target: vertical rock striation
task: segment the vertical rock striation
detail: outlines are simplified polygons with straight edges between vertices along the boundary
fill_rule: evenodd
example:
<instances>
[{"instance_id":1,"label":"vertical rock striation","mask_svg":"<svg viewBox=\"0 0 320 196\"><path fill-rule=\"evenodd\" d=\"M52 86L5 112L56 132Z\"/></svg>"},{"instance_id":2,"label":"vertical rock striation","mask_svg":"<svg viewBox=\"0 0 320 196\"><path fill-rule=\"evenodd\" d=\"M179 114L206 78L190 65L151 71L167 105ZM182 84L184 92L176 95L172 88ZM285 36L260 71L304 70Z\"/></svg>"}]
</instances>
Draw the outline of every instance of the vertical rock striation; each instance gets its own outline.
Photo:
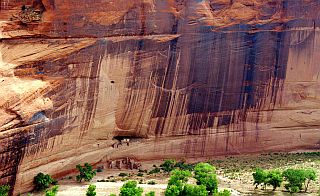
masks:
<instances>
[{"instance_id":1,"label":"vertical rock striation","mask_svg":"<svg viewBox=\"0 0 320 196\"><path fill-rule=\"evenodd\" d=\"M23 2L3 0L0 6L0 116L0 183L10 183L14 195L30 190L33 178L38 172L46 172L58 177L74 170L76 164L88 161L97 163L129 157L138 161L166 158L199 158L220 155L306 149L319 149L320 95L319 87L320 59L320 2L316 0L277 1L263 0L104 0L97 1L79 0L28 0ZM116 148L119 138L131 140L129 145Z\"/></svg>"}]
</instances>

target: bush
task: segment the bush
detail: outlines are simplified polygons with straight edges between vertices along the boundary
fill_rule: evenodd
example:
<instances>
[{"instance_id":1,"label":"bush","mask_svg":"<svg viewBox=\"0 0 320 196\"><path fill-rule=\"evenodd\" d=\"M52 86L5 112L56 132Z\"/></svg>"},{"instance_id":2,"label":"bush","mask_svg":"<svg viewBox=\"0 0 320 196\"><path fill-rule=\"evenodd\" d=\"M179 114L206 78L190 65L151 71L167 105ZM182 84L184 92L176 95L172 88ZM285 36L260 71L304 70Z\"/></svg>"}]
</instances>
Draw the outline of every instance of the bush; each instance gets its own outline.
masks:
<instances>
[{"instance_id":1,"label":"bush","mask_svg":"<svg viewBox=\"0 0 320 196\"><path fill-rule=\"evenodd\" d=\"M269 185L273 186L273 191L276 190L277 187L280 187L283 180L283 178L281 172L277 170L273 170L268 172L267 177L266 184Z\"/></svg>"},{"instance_id":2,"label":"bush","mask_svg":"<svg viewBox=\"0 0 320 196\"><path fill-rule=\"evenodd\" d=\"M223 191L218 192L213 195L215 196L231 196L231 192L228 190L224 189Z\"/></svg>"},{"instance_id":3,"label":"bush","mask_svg":"<svg viewBox=\"0 0 320 196\"><path fill-rule=\"evenodd\" d=\"M147 184L151 185L155 185L157 183L154 181L148 181Z\"/></svg>"},{"instance_id":4,"label":"bush","mask_svg":"<svg viewBox=\"0 0 320 196\"><path fill-rule=\"evenodd\" d=\"M145 174L139 172L138 174L137 172L137 176L141 177Z\"/></svg>"},{"instance_id":5,"label":"bush","mask_svg":"<svg viewBox=\"0 0 320 196\"><path fill-rule=\"evenodd\" d=\"M87 188L86 196L96 196L96 186L91 184L90 186L89 184L88 190Z\"/></svg>"},{"instance_id":6,"label":"bush","mask_svg":"<svg viewBox=\"0 0 320 196\"><path fill-rule=\"evenodd\" d=\"M96 175L96 173L93 169L91 165L87 163L85 163L84 166L78 165L75 167L79 170L80 174L76 176L77 181L80 182L84 179L85 181L89 181L93 179L92 178Z\"/></svg>"},{"instance_id":7,"label":"bush","mask_svg":"<svg viewBox=\"0 0 320 196\"><path fill-rule=\"evenodd\" d=\"M197 184L206 186L207 191L209 191L211 195L212 194L217 191L218 187L218 182L215 171L216 171L215 167L208 163L199 163L194 167L195 174L194 178L197 180Z\"/></svg>"},{"instance_id":8,"label":"bush","mask_svg":"<svg viewBox=\"0 0 320 196\"><path fill-rule=\"evenodd\" d=\"M160 172L160 168L157 167L155 168L148 172L150 173L147 174L152 174L159 173Z\"/></svg>"},{"instance_id":9,"label":"bush","mask_svg":"<svg viewBox=\"0 0 320 196\"><path fill-rule=\"evenodd\" d=\"M99 168L97 168L96 172L103 172L103 170L100 166Z\"/></svg>"},{"instance_id":10,"label":"bush","mask_svg":"<svg viewBox=\"0 0 320 196\"><path fill-rule=\"evenodd\" d=\"M208 196L208 191L207 191L205 186L203 185L196 185L186 184L184 187L184 189L182 195L185 196Z\"/></svg>"},{"instance_id":11,"label":"bush","mask_svg":"<svg viewBox=\"0 0 320 196\"><path fill-rule=\"evenodd\" d=\"M41 173L39 173L34 177L34 181L33 182L35 186L35 189L39 191L44 190L48 188L49 188L50 185L55 183L56 182L50 175Z\"/></svg>"},{"instance_id":12,"label":"bush","mask_svg":"<svg viewBox=\"0 0 320 196\"><path fill-rule=\"evenodd\" d=\"M142 196L143 189L141 187L137 187L137 182L135 181L129 181L123 185L120 189L120 196Z\"/></svg>"},{"instance_id":13,"label":"bush","mask_svg":"<svg viewBox=\"0 0 320 196\"><path fill-rule=\"evenodd\" d=\"M126 173L119 173L119 176L122 177L128 176L128 174Z\"/></svg>"},{"instance_id":14,"label":"bush","mask_svg":"<svg viewBox=\"0 0 320 196\"><path fill-rule=\"evenodd\" d=\"M51 190L46 190L46 192L45 196L56 196L56 195L58 191L59 186L58 185L54 185L56 186L53 186Z\"/></svg>"},{"instance_id":15,"label":"bush","mask_svg":"<svg viewBox=\"0 0 320 196\"><path fill-rule=\"evenodd\" d=\"M145 196L155 196L155 192L153 191L146 193Z\"/></svg>"},{"instance_id":16,"label":"bush","mask_svg":"<svg viewBox=\"0 0 320 196\"><path fill-rule=\"evenodd\" d=\"M0 196L8 196L10 188L10 186L8 185L0 185Z\"/></svg>"},{"instance_id":17,"label":"bush","mask_svg":"<svg viewBox=\"0 0 320 196\"><path fill-rule=\"evenodd\" d=\"M182 170L186 170L193 171L194 167L194 165L192 164L187 164L183 161L180 161L176 163L174 167L176 168L180 168Z\"/></svg>"},{"instance_id":18,"label":"bush","mask_svg":"<svg viewBox=\"0 0 320 196\"><path fill-rule=\"evenodd\" d=\"M267 177L267 172L260 168L257 168L253 174L251 175L253 175L255 188L259 188L257 187L261 184L262 185L264 185L264 189L265 189Z\"/></svg>"},{"instance_id":19,"label":"bush","mask_svg":"<svg viewBox=\"0 0 320 196\"><path fill-rule=\"evenodd\" d=\"M175 160L165 160L163 164L160 165L161 169L164 171L169 173L170 172L173 170L174 170L176 162Z\"/></svg>"}]
</instances>

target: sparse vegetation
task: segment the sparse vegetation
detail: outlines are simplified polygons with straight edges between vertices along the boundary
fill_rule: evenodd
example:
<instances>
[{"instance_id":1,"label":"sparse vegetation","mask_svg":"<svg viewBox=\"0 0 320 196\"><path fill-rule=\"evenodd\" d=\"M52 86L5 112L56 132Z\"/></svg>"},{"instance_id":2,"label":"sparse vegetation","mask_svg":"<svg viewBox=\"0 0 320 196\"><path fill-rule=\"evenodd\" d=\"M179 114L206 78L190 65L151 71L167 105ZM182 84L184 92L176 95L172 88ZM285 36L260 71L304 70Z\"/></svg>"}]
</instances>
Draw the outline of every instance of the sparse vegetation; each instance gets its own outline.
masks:
<instances>
[{"instance_id":1,"label":"sparse vegetation","mask_svg":"<svg viewBox=\"0 0 320 196\"><path fill-rule=\"evenodd\" d=\"M157 183L155 181L151 180L152 181L148 181L147 184L151 185L155 185Z\"/></svg>"},{"instance_id":2,"label":"sparse vegetation","mask_svg":"<svg viewBox=\"0 0 320 196\"><path fill-rule=\"evenodd\" d=\"M128 176L128 174L126 173L119 173L119 176L122 177Z\"/></svg>"},{"instance_id":3,"label":"sparse vegetation","mask_svg":"<svg viewBox=\"0 0 320 196\"><path fill-rule=\"evenodd\" d=\"M8 196L10 188L10 186L8 185L0 185L0 196Z\"/></svg>"},{"instance_id":4,"label":"sparse vegetation","mask_svg":"<svg viewBox=\"0 0 320 196\"><path fill-rule=\"evenodd\" d=\"M87 196L96 196L96 186L91 184L90 184L87 190L86 195Z\"/></svg>"},{"instance_id":5,"label":"sparse vegetation","mask_svg":"<svg viewBox=\"0 0 320 196\"><path fill-rule=\"evenodd\" d=\"M77 181L80 182L83 180L87 181L91 181L92 179L96 174L96 173L93 169L91 165L87 163L85 163L84 166L78 165L76 167L79 171L80 174L76 176Z\"/></svg>"},{"instance_id":6,"label":"sparse vegetation","mask_svg":"<svg viewBox=\"0 0 320 196\"><path fill-rule=\"evenodd\" d=\"M41 173L39 173L34 177L34 181L33 182L35 186L35 189L39 191L44 190L50 187L50 185L55 184L56 184L56 182L50 175Z\"/></svg>"},{"instance_id":7,"label":"sparse vegetation","mask_svg":"<svg viewBox=\"0 0 320 196\"><path fill-rule=\"evenodd\" d=\"M168 173L172 171L174 168L175 170L176 161L174 160L165 160L163 164L160 165L161 169L166 172Z\"/></svg>"},{"instance_id":8,"label":"sparse vegetation","mask_svg":"<svg viewBox=\"0 0 320 196\"><path fill-rule=\"evenodd\" d=\"M160 171L160 168L156 167L154 169L150 170L148 174L151 175L151 174L160 173L161 169Z\"/></svg>"}]
</instances>

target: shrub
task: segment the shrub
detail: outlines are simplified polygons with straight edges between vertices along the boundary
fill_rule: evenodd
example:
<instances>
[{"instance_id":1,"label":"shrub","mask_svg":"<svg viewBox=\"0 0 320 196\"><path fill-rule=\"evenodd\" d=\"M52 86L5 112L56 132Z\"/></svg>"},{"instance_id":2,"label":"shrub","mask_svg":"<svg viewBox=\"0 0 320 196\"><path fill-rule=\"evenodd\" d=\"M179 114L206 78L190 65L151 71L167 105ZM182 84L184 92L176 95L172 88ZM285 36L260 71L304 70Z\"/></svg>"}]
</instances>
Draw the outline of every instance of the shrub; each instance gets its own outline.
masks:
<instances>
[{"instance_id":1,"label":"shrub","mask_svg":"<svg viewBox=\"0 0 320 196\"><path fill-rule=\"evenodd\" d=\"M218 182L215 171L216 171L215 167L208 163L199 163L194 167L195 174L194 178L197 180L197 184L206 186L207 191L209 191L211 195L212 194L217 191L218 187Z\"/></svg>"},{"instance_id":2,"label":"shrub","mask_svg":"<svg viewBox=\"0 0 320 196\"><path fill-rule=\"evenodd\" d=\"M160 168L157 167L155 168L148 172L150 173L147 174L152 174L159 173L160 172Z\"/></svg>"},{"instance_id":3,"label":"shrub","mask_svg":"<svg viewBox=\"0 0 320 196\"><path fill-rule=\"evenodd\" d=\"M0 185L0 196L8 196L10 188L10 186L8 185Z\"/></svg>"},{"instance_id":4,"label":"shrub","mask_svg":"<svg viewBox=\"0 0 320 196\"><path fill-rule=\"evenodd\" d=\"M86 195L87 196L96 196L96 186L91 184L90 184L87 190Z\"/></svg>"},{"instance_id":5,"label":"shrub","mask_svg":"<svg viewBox=\"0 0 320 196\"><path fill-rule=\"evenodd\" d=\"M182 195L185 196L208 196L208 191L207 191L205 186L203 185L196 185L186 184L184 187L184 189Z\"/></svg>"},{"instance_id":6,"label":"shrub","mask_svg":"<svg viewBox=\"0 0 320 196\"><path fill-rule=\"evenodd\" d=\"M164 171L169 173L170 172L175 168L176 161L174 160L165 160L163 164L160 165L161 169Z\"/></svg>"},{"instance_id":7,"label":"shrub","mask_svg":"<svg viewBox=\"0 0 320 196\"><path fill-rule=\"evenodd\" d=\"M151 185L155 185L157 183L154 181L148 181L147 184Z\"/></svg>"},{"instance_id":8,"label":"shrub","mask_svg":"<svg viewBox=\"0 0 320 196\"><path fill-rule=\"evenodd\" d=\"M224 189L223 191L218 192L213 195L215 196L231 196L231 192L228 190Z\"/></svg>"},{"instance_id":9,"label":"shrub","mask_svg":"<svg viewBox=\"0 0 320 196\"><path fill-rule=\"evenodd\" d=\"M137 182L135 181L129 181L123 185L120 189L120 196L142 196L143 189L141 187L137 187Z\"/></svg>"},{"instance_id":10,"label":"shrub","mask_svg":"<svg viewBox=\"0 0 320 196\"><path fill-rule=\"evenodd\" d=\"M112 193L111 192L110 196L118 196L116 194Z\"/></svg>"},{"instance_id":11,"label":"shrub","mask_svg":"<svg viewBox=\"0 0 320 196\"><path fill-rule=\"evenodd\" d=\"M35 189L39 191L44 190L48 188L49 188L50 185L55 183L56 181L52 179L50 175L41 173L39 173L34 177L34 181L33 182L35 186Z\"/></svg>"},{"instance_id":12,"label":"shrub","mask_svg":"<svg viewBox=\"0 0 320 196\"><path fill-rule=\"evenodd\" d=\"M251 175L253 175L255 188L259 188L258 187L260 184L262 185L263 183L265 189L267 177L267 172L260 168L257 168L253 174Z\"/></svg>"},{"instance_id":13,"label":"shrub","mask_svg":"<svg viewBox=\"0 0 320 196\"><path fill-rule=\"evenodd\" d=\"M56 195L58 191L59 186L58 185L54 185L56 186L53 186L51 190L46 190L46 192L45 196L56 196Z\"/></svg>"},{"instance_id":14,"label":"shrub","mask_svg":"<svg viewBox=\"0 0 320 196\"><path fill-rule=\"evenodd\" d=\"M126 173L119 173L119 176L122 177L128 176L128 174Z\"/></svg>"},{"instance_id":15,"label":"shrub","mask_svg":"<svg viewBox=\"0 0 320 196\"><path fill-rule=\"evenodd\" d=\"M122 178L121 181L123 182L128 180L130 178Z\"/></svg>"},{"instance_id":16,"label":"shrub","mask_svg":"<svg viewBox=\"0 0 320 196\"><path fill-rule=\"evenodd\" d=\"M155 196L155 192L153 191L146 193L145 196Z\"/></svg>"},{"instance_id":17,"label":"shrub","mask_svg":"<svg viewBox=\"0 0 320 196\"><path fill-rule=\"evenodd\" d=\"M137 176L141 177L145 174L139 172L138 174L137 172Z\"/></svg>"},{"instance_id":18,"label":"shrub","mask_svg":"<svg viewBox=\"0 0 320 196\"><path fill-rule=\"evenodd\" d=\"M103 172L103 170L100 166L99 168L97 168L96 172Z\"/></svg>"},{"instance_id":19,"label":"shrub","mask_svg":"<svg viewBox=\"0 0 320 196\"><path fill-rule=\"evenodd\" d=\"M93 169L91 165L87 163L85 163L84 166L78 165L75 167L79 170L80 174L76 176L77 181L80 182L84 179L85 181L89 181L93 179L92 178L96 175L96 173Z\"/></svg>"},{"instance_id":20,"label":"shrub","mask_svg":"<svg viewBox=\"0 0 320 196\"><path fill-rule=\"evenodd\" d=\"M273 191L276 190L277 187L280 187L283 180L283 178L281 172L277 170L273 170L268 172L267 177L266 184L269 185L273 186Z\"/></svg>"},{"instance_id":21,"label":"shrub","mask_svg":"<svg viewBox=\"0 0 320 196\"><path fill-rule=\"evenodd\" d=\"M174 166L176 168L180 168L182 170L187 170L192 171L194 169L194 165L192 164L187 164L183 161L181 161L177 162Z\"/></svg>"}]
</instances>

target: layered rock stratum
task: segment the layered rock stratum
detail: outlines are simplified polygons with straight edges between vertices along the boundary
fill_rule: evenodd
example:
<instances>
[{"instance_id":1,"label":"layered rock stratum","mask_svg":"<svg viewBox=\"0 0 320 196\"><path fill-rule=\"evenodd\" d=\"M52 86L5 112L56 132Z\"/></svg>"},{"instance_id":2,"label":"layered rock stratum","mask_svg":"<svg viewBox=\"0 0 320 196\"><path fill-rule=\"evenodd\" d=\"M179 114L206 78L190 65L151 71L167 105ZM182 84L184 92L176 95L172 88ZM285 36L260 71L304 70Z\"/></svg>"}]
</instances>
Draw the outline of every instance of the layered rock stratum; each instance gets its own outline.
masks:
<instances>
[{"instance_id":1,"label":"layered rock stratum","mask_svg":"<svg viewBox=\"0 0 320 196\"><path fill-rule=\"evenodd\" d=\"M57 177L62 176L74 170L76 164L87 162L105 164L111 161L129 158L138 162L165 158L186 159L248 153L301 150L319 150L320 142L320 1L316 0L23 0L0 0L0 9L0 182L10 184L14 195L31 190L33 177L41 171ZM121 139L129 140L127 145L118 145Z\"/></svg>"}]
</instances>

